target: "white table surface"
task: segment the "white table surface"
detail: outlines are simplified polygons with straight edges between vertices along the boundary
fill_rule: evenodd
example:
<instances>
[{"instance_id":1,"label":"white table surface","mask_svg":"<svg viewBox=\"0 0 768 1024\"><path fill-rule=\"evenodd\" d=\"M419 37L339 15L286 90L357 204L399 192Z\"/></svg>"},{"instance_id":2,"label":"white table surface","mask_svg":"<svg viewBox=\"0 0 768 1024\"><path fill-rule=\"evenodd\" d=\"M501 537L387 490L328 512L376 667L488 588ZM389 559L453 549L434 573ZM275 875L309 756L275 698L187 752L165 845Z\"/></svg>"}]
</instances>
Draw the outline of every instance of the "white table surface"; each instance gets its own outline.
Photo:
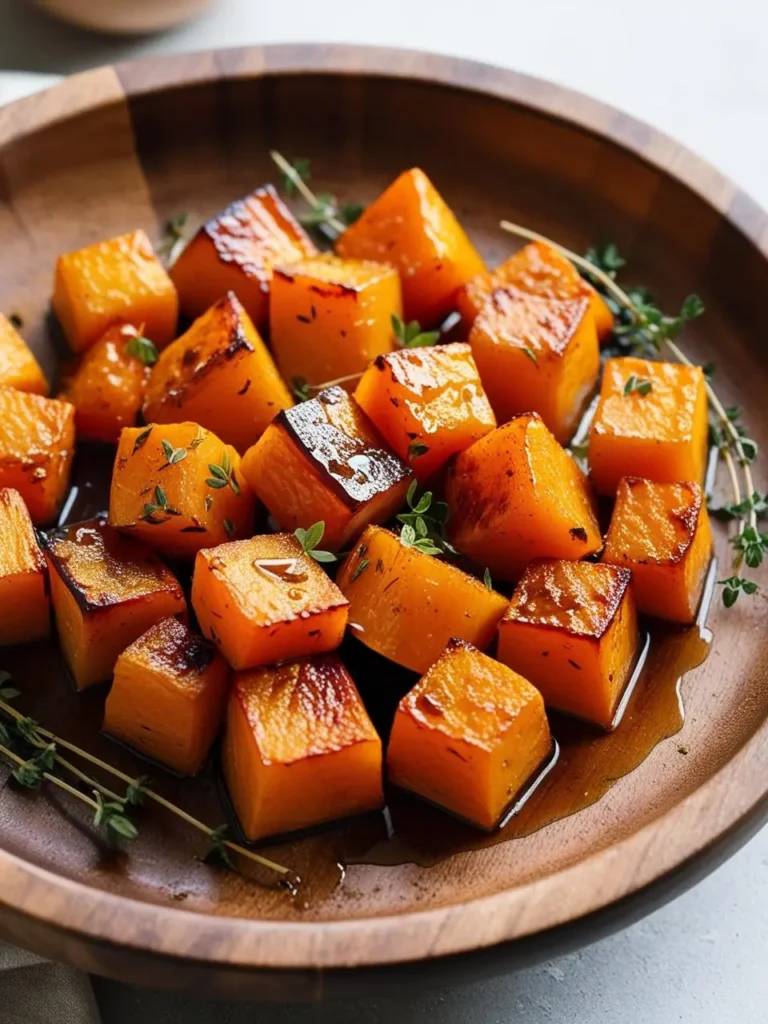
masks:
<instances>
[{"instance_id":1,"label":"white table surface","mask_svg":"<svg viewBox=\"0 0 768 1024\"><path fill-rule=\"evenodd\" d=\"M768 62L764 45L768 34L768 3L761 0L645 0L640 4L619 0L470 0L390 0L386 3L356 0L299 0L268 4L258 0L219 0L198 20L161 36L129 40L94 36L51 22L36 13L25 0L0 0L0 68L65 73L101 63L145 54L251 43L314 41L370 43L428 49L488 61L556 80L618 106L670 133L717 165L761 202L768 206ZM425 991L419 999L392 997L324 1007L251 1007L210 1004L191 996L148 992L96 979L96 992L106 1024L281 1024L333 1020L336 1024L438 1021L447 1024L765 1024L768 1018L768 828L736 856L688 894L625 931L577 953L507 977L452 990ZM39 84L36 80L0 78L0 101Z\"/></svg>"}]
</instances>

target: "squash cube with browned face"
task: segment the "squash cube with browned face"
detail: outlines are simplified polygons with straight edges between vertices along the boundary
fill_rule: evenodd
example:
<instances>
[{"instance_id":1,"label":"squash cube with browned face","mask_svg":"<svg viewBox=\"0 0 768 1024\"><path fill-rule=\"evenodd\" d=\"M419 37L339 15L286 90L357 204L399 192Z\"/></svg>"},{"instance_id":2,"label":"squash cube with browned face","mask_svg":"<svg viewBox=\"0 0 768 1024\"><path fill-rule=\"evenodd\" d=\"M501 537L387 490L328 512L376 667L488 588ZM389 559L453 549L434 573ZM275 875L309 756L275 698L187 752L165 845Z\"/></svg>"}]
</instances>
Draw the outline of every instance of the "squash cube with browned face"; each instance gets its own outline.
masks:
<instances>
[{"instance_id":1,"label":"squash cube with browned face","mask_svg":"<svg viewBox=\"0 0 768 1024\"><path fill-rule=\"evenodd\" d=\"M633 589L640 613L684 624L692 624L695 620L712 554L711 526L702 490L696 482L660 483L634 477L626 477L620 481L602 560L631 570Z\"/></svg>"},{"instance_id":2,"label":"squash cube with browned face","mask_svg":"<svg viewBox=\"0 0 768 1024\"><path fill-rule=\"evenodd\" d=\"M503 820L504 814L552 751L552 742L542 696L525 678L464 642L453 639L414 688L400 701L395 717L386 756L389 780L485 830L491 830Z\"/></svg>"},{"instance_id":3,"label":"squash cube with browned face","mask_svg":"<svg viewBox=\"0 0 768 1024\"><path fill-rule=\"evenodd\" d=\"M496 419L483 387L470 347L460 342L447 345L400 350L377 358L363 375L354 393L355 398L396 454L412 469L419 480L428 479L455 454L464 450L495 427Z\"/></svg>"},{"instance_id":4,"label":"squash cube with browned face","mask_svg":"<svg viewBox=\"0 0 768 1024\"><path fill-rule=\"evenodd\" d=\"M50 604L46 561L39 547L31 520L21 495L13 489L0 489L0 576L0 646L23 643L47 636L50 630Z\"/></svg>"},{"instance_id":5,"label":"squash cube with browned face","mask_svg":"<svg viewBox=\"0 0 768 1024\"><path fill-rule=\"evenodd\" d=\"M34 525L45 525L54 520L66 496L75 445L75 408L68 403L8 388L0 388L0 487L11 487L21 493Z\"/></svg>"},{"instance_id":6,"label":"squash cube with browned face","mask_svg":"<svg viewBox=\"0 0 768 1024\"><path fill-rule=\"evenodd\" d=\"M141 539L166 555L188 559L203 547L250 535L255 515L255 498L240 472L240 458L235 449L222 443L215 434L191 422L123 429L118 445L110 488L109 521L111 525Z\"/></svg>"},{"instance_id":7,"label":"squash cube with browned face","mask_svg":"<svg viewBox=\"0 0 768 1024\"><path fill-rule=\"evenodd\" d=\"M143 230L136 231L59 256L56 266L52 306L72 349L80 352L97 341L114 322L122 321L134 325L159 348L164 346L174 337L178 316L178 300L176 289Z\"/></svg>"},{"instance_id":8,"label":"squash cube with browned face","mask_svg":"<svg viewBox=\"0 0 768 1024\"><path fill-rule=\"evenodd\" d=\"M191 325L189 330L163 352L152 370L143 411L146 422L175 423L185 420L196 422L242 453L257 440L277 413L293 404L287 388L280 377L269 352L243 307L233 293L228 293Z\"/></svg>"},{"instance_id":9,"label":"squash cube with browned face","mask_svg":"<svg viewBox=\"0 0 768 1024\"><path fill-rule=\"evenodd\" d=\"M172 266L170 275L178 290L182 312L191 318L200 316L230 290L235 292L259 330L265 330L268 323L269 294L274 264L291 262L316 255L316 247L271 186L267 185L228 206L201 227Z\"/></svg>"},{"instance_id":10,"label":"squash cube with browned face","mask_svg":"<svg viewBox=\"0 0 768 1024\"><path fill-rule=\"evenodd\" d=\"M113 681L105 706L104 731L132 747L140 753L182 775L195 775L203 765L223 720L230 672L229 666L212 645L175 618L164 618L156 623L131 644L118 658Z\"/></svg>"},{"instance_id":11,"label":"squash cube with browned face","mask_svg":"<svg viewBox=\"0 0 768 1024\"><path fill-rule=\"evenodd\" d=\"M535 558L556 557L576 560L599 551L602 546L594 496L584 473L559 444L537 414L517 416L461 453L451 465L446 483L446 497L450 510L447 534L455 547L478 564L489 568L493 578L518 580L528 564Z\"/></svg>"},{"instance_id":12,"label":"squash cube with browned face","mask_svg":"<svg viewBox=\"0 0 768 1024\"><path fill-rule=\"evenodd\" d=\"M217 645L234 669L242 670L335 649L340 645L347 622L349 601L317 563L305 552L297 539L291 534L274 534L233 542L199 552L196 559L192 585L192 603L203 633Z\"/></svg>"},{"instance_id":13,"label":"squash cube with browned face","mask_svg":"<svg viewBox=\"0 0 768 1024\"><path fill-rule=\"evenodd\" d=\"M89 521L64 527L42 538L49 568L51 593L60 643L67 665L78 688L82 689L110 679L119 655L161 618L185 613L186 603L181 586L171 572L148 547L133 539L121 536L100 517Z\"/></svg>"},{"instance_id":14,"label":"squash cube with browned face","mask_svg":"<svg viewBox=\"0 0 768 1024\"><path fill-rule=\"evenodd\" d=\"M352 679L337 656L326 655L236 674L229 702L223 753L224 777L245 837L251 841L316 826L322 823L378 809L383 807L382 746Z\"/></svg>"},{"instance_id":15,"label":"squash cube with browned face","mask_svg":"<svg viewBox=\"0 0 768 1024\"><path fill-rule=\"evenodd\" d=\"M540 691L547 706L587 720L607 729L611 727L622 694L631 676L639 651L639 636L635 600L630 586L631 574L627 569L598 563L543 560L529 566L514 593L509 607L499 627L498 659L528 679Z\"/></svg>"},{"instance_id":16,"label":"squash cube with browned face","mask_svg":"<svg viewBox=\"0 0 768 1024\"><path fill-rule=\"evenodd\" d=\"M600 360L598 341L587 298L564 300L548 299L508 289L496 289L475 321L469 336L469 342L484 388L498 421L502 423L521 413L537 412L559 442L566 443L571 439L598 380Z\"/></svg>"},{"instance_id":17,"label":"squash cube with browned face","mask_svg":"<svg viewBox=\"0 0 768 1024\"><path fill-rule=\"evenodd\" d=\"M48 395L49 385L34 355L12 323L0 312L0 387L7 387L44 396Z\"/></svg>"},{"instance_id":18,"label":"squash cube with browned face","mask_svg":"<svg viewBox=\"0 0 768 1024\"><path fill-rule=\"evenodd\" d=\"M590 429L588 458L591 477L598 492L607 495L615 494L621 477L632 475L660 482L703 481L707 457L708 430L705 379L700 367L627 357L606 360L599 401Z\"/></svg>"},{"instance_id":19,"label":"squash cube with browned face","mask_svg":"<svg viewBox=\"0 0 768 1024\"><path fill-rule=\"evenodd\" d=\"M281 527L292 531L299 527L307 529L317 522L324 522L323 546L330 550L346 547L369 523L386 521L403 505L412 474L402 461L390 451L368 418L342 388L334 387L321 392L317 397L279 414L260 439L244 456L242 466L243 476Z\"/></svg>"}]
</instances>

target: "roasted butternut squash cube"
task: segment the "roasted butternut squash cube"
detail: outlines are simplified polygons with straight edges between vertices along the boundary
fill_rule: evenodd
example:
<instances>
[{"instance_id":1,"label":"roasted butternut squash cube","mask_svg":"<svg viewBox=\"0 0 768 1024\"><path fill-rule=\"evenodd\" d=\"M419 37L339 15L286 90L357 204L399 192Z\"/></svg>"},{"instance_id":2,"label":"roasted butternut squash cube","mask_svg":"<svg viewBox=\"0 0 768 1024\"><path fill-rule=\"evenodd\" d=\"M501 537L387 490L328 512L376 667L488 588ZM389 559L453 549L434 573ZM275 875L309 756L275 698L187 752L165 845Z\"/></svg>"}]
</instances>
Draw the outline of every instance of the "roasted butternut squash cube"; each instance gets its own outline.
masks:
<instances>
[{"instance_id":1,"label":"roasted butternut squash cube","mask_svg":"<svg viewBox=\"0 0 768 1024\"><path fill-rule=\"evenodd\" d=\"M352 679L337 656L325 655L236 675L228 707L226 732L223 748L223 770L228 789L245 836L251 841L315 826L322 823L382 808L384 801L382 778L382 746Z\"/></svg>"},{"instance_id":2,"label":"roasted butternut squash cube","mask_svg":"<svg viewBox=\"0 0 768 1024\"><path fill-rule=\"evenodd\" d=\"M614 495L622 476L633 475L660 482L675 482L683 480L702 482L706 466L708 437L707 404L704 375L700 367L691 367L675 363L625 357L606 360L599 401L590 429L588 458L591 477L599 494Z\"/></svg>"},{"instance_id":3,"label":"roasted butternut squash cube","mask_svg":"<svg viewBox=\"0 0 768 1024\"><path fill-rule=\"evenodd\" d=\"M337 584L349 601L350 628L359 640L374 651L411 670L423 673L434 663L450 638L463 639L482 649L489 646L508 602L503 596L485 587L483 583L437 557L403 544L398 536L386 529L371 525L362 535L358 544L341 566L337 576Z\"/></svg>"},{"instance_id":4,"label":"roasted butternut squash cube","mask_svg":"<svg viewBox=\"0 0 768 1024\"><path fill-rule=\"evenodd\" d=\"M82 439L115 443L124 427L134 426L138 418L150 369L138 355L131 352L131 342L140 335L133 325L116 325L107 329L106 333L85 352L76 370L65 382L60 397L75 406L75 420L77 435Z\"/></svg>"},{"instance_id":5,"label":"roasted butternut squash cube","mask_svg":"<svg viewBox=\"0 0 768 1024\"><path fill-rule=\"evenodd\" d=\"M396 712L386 757L389 780L479 827L490 831L502 821L505 812L553 749L543 698L527 680L465 642L453 638L419 682L401 701Z\"/></svg>"},{"instance_id":6,"label":"roasted butternut squash cube","mask_svg":"<svg viewBox=\"0 0 768 1024\"><path fill-rule=\"evenodd\" d=\"M20 334L9 320L0 313L0 387L7 387L44 396L49 394L49 385L37 360Z\"/></svg>"},{"instance_id":7,"label":"roasted butternut squash cube","mask_svg":"<svg viewBox=\"0 0 768 1024\"><path fill-rule=\"evenodd\" d=\"M308 528L316 522L324 522L323 546L331 551L346 547L369 523L386 521L402 507L413 475L401 460L390 451L368 418L341 387L333 387L320 393L317 397L281 413L243 458L242 471L246 480L274 518L285 529Z\"/></svg>"},{"instance_id":8,"label":"roasted butternut squash cube","mask_svg":"<svg viewBox=\"0 0 768 1024\"><path fill-rule=\"evenodd\" d=\"M275 534L255 537L200 551L196 558L192 587L192 603L203 633L216 643L233 668L242 670L333 650L341 643L347 622L348 601L336 585L290 534Z\"/></svg>"},{"instance_id":9,"label":"roasted butternut squash cube","mask_svg":"<svg viewBox=\"0 0 768 1024\"><path fill-rule=\"evenodd\" d=\"M548 299L564 300L587 299L600 340L607 341L613 332L613 316L603 297L582 277L572 262L555 247L544 242L536 241L525 246L494 270L481 273L466 284L457 297L458 310L468 325L473 323L496 289L511 289Z\"/></svg>"},{"instance_id":10,"label":"roasted butternut squash cube","mask_svg":"<svg viewBox=\"0 0 768 1024\"><path fill-rule=\"evenodd\" d=\"M695 621L707 572L712 556L712 538L710 522L702 490L696 482L659 483L634 477L626 477L620 481L602 558L604 562L625 567L632 572L632 584L639 612L678 623L690 624Z\"/></svg>"},{"instance_id":11,"label":"roasted butternut squash cube","mask_svg":"<svg viewBox=\"0 0 768 1024\"><path fill-rule=\"evenodd\" d=\"M463 450L494 428L497 422L484 390L470 347L462 342L442 346L404 349L377 358L363 375L353 396L395 452L412 469L419 480L428 478L444 465L452 455Z\"/></svg>"},{"instance_id":12,"label":"roasted butternut squash cube","mask_svg":"<svg viewBox=\"0 0 768 1024\"><path fill-rule=\"evenodd\" d=\"M194 236L171 268L171 277L178 289L182 312L191 318L200 316L230 290L234 291L259 330L267 329L269 294L274 264L292 262L316 255L317 248L271 186L268 185L233 203L204 224Z\"/></svg>"},{"instance_id":13,"label":"roasted butternut squash cube","mask_svg":"<svg viewBox=\"0 0 768 1024\"><path fill-rule=\"evenodd\" d=\"M217 436L192 422L123 429L120 436L114 466L110 492L109 521L112 526L131 533L165 554L180 558L190 558L203 547L250 535L255 515L255 498L240 472L240 458L235 449L222 443Z\"/></svg>"},{"instance_id":14,"label":"roasted butternut squash cube","mask_svg":"<svg viewBox=\"0 0 768 1024\"><path fill-rule=\"evenodd\" d=\"M343 257L394 263L400 273L405 318L418 320L422 326L436 325L454 309L457 291L476 275L486 270L483 261L453 213L422 170L416 168L403 172L336 241L336 252Z\"/></svg>"},{"instance_id":15,"label":"roasted butternut squash cube","mask_svg":"<svg viewBox=\"0 0 768 1024\"><path fill-rule=\"evenodd\" d=\"M231 291L191 325L189 330L163 352L152 370L144 406L144 417L147 422L168 423L191 420L210 430L241 453L257 440L277 413L293 404L289 391L280 377L269 352L243 307Z\"/></svg>"},{"instance_id":16,"label":"roasted butternut squash cube","mask_svg":"<svg viewBox=\"0 0 768 1024\"><path fill-rule=\"evenodd\" d=\"M515 417L461 453L450 467L446 483L446 497L450 510L448 537L457 549L480 565L488 567L494 579L518 580L527 566L534 558L557 557L576 560L599 551L602 545L595 500L586 476L567 452L560 446L537 414L528 414Z\"/></svg>"},{"instance_id":17,"label":"roasted butternut squash cube","mask_svg":"<svg viewBox=\"0 0 768 1024\"><path fill-rule=\"evenodd\" d=\"M0 487L9 487L18 490L24 500L33 522L37 525L45 525L54 520L66 495L75 444L75 408L69 403L7 388L0 388Z\"/></svg>"},{"instance_id":18,"label":"roasted butternut squash cube","mask_svg":"<svg viewBox=\"0 0 768 1024\"><path fill-rule=\"evenodd\" d=\"M498 421L504 423L516 414L537 411L559 442L566 443L571 439L598 380L600 365L599 347L592 314L585 298L566 300L547 299L510 290L495 290L470 329L469 342L484 388Z\"/></svg>"},{"instance_id":19,"label":"roasted butternut squash cube","mask_svg":"<svg viewBox=\"0 0 768 1024\"><path fill-rule=\"evenodd\" d=\"M284 379L304 381L313 386L361 373L374 358L395 349L395 340L391 317L402 314L400 277L391 264L362 260L342 259L331 254L325 253L299 262L275 268L270 297L270 340L277 364Z\"/></svg>"},{"instance_id":20,"label":"roasted butternut squash cube","mask_svg":"<svg viewBox=\"0 0 768 1024\"><path fill-rule=\"evenodd\" d=\"M498 659L536 685L548 706L608 728L612 725L618 703L632 673L639 649L639 637L635 599L630 586L631 574L627 569L598 563L543 560L530 565L516 589L499 629Z\"/></svg>"},{"instance_id":21,"label":"roasted butternut squash cube","mask_svg":"<svg viewBox=\"0 0 768 1024\"><path fill-rule=\"evenodd\" d=\"M159 348L164 346L174 337L178 316L178 300L176 289L143 230L136 231L60 256L56 265L52 306L72 349L79 352L93 345L115 321L125 321L135 326Z\"/></svg>"},{"instance_id":22,"label":"roasted butternut squash cube","mask_svg":"<svg viewBox=\"0 0 768 1024\"><path fill-rule=\"evenodd\" d=\"M0 586L0 646L23 643L47 636L50 630L50 607L46 561L39 547L28 511L20 494L14 489L0 489Z\"/></svg>"},{"instance_id":23,"label":"roasted butternut squash cube","mask_svg":"<svg viewBox=\"0 0 768 1024\"><path fill-rule=\"evenodd\" d=\"M230 673L229 666L212 645L175 618L168 617L156 623L123 651L116 663L113 682L105 706L104 731L132 747L140 753L182 775L195 775L203 765L223 721Z\"/></svg>"},{"instance_id":24,"label":"roasted butternut squash cube","mask_svg":"<svg viewBox=\"0 0 768 1024\"><path fill-rule=\"evenodd\" d=\"M42 538L49 569L51 594L61 648L67 665L78 688L82 689L110 679L119 656L127 647L160 619L184 613L186 604L182 589L174 575L149 548L132 538L124 537L111 528L102 516L84 523L69 525Z\"/></svg>"}]
</instances>

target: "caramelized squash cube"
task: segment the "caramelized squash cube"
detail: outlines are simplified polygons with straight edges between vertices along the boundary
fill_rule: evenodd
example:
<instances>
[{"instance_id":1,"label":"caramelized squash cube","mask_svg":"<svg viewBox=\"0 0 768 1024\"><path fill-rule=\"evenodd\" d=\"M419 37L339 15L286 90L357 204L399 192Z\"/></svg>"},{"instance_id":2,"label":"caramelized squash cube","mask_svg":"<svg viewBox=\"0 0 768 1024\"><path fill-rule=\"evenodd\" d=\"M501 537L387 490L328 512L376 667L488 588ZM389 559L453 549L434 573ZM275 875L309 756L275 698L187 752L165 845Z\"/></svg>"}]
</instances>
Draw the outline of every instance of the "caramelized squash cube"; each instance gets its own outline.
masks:
<instances>
[{"instance_id":1,"label":"caramelized squash cube","mask_svg":"<svg viewBox=\"0 0 768 1024\"><path fill-rule=\"evenodd\" d=\"M133 539L122 536L110 527L102 516L84 523L69 525L42 538L50 575L51 594L60 643L68 667L78 688L82 689L110 679L119 656L132 642L163 617L185 613L186 603L181 586L171 572L148 547Z\"/></svg>"},{"instance_id":2,"label":"caramelized squash cube","mask_svg":"<svg viewBox=\"0 0 768 1024\"><path fill-rule=\"evenodd\" d=\"M327 253L295 263L275 268L270 297L270 340L280 372L285 380L302 380L313 386L361 373L373 359L394 349L396 345L391 316L403 314L399 274L392 265L363 260L345 260Z\"/></svg>"},{"instance_id":3,"label":"caramelized squash cube","mask_svg":"<svg viewBox=\"0 0 768 1024\"><path fill-rule=\"evenodd\" d=\"M130 323L151 339L158 348L165 346L174 337L178 315L178 300L176 290L144 231L139 230L62 255L57 261L52 306L73 351L82 351L97 341L114 322L121 321Z\"/></svg>"},{"instance_id":4,"label":"caramelized squash cube","mask_svg":"<svg viewBox=\"0 0 768 1024\"><path fill-rule=\"evenodd\" d=\"M598 492L607 495L615 494L621 478L629 474L660 482L703 481L707 458L708 430L705 380L701 368L674 363L624 357L606 360L599 401L590 429L588 457L591 477Z\"/></svg>"},{"instance_id":5,"label":"caramelized squash cube","mask_svg":"<svg viewBox=\"0 0 768 1024\"><path fill-rule=\"evenodd\" d=\"M121 434L115 459L110 492L109 521L112 526L127 531L169 556L188 559L203 547L250 535L255 515L255 498L240 472L240 457L232 447L222 443L216 435L191 422L124 429Z\"/></svg>"},{"instance_id":6,"label":"caramelized squash cube","mask_svg":"<svg viewBox=\"0 0 768 1024\"><path fill-rule=\"evenodd\" d=\"M316 397L280 414L257 443L243 456L242 471L245 479L281 527L291 531L324 521L323 547L332 550L347 547L369 523L387 521L404 503L412 473L386 446L368 418L342 388L333 386Z\"/></svg>"},{"instance_id":7,"label":"caramelized squash cube","mask_svg":"<svg viewBox=\"0 0 768 1024\"><path fill-rule=\"evenodd\" d=\"M389 780L483 829L490 830L499 824L507 809L551 752L552 742L542 697L526 679L464 642L453 638L419 682L401 701L396 712L386 757Z\"/></svg>"},{"instance_id":8,"label":"caramelized squash cube","mask_svg":"<svg viewBox=\"0 0 768 1024\"><path fill-rule=\"evenodd\" d=\"M563 711L610 729L621 696L632 673L639 649L639 639L636 604L630 585L631 575L628 569L598 563L543 560L529 566L514 593L508 610L499 627L498 659L529 680L541 693L547 706Z\"/></svg>"},{"instance_id":9,"label":"caramelized squash cube","mask_svg":"<svg viewBox=\"0 0 768 1024\"><path fill-rule=\"evenodd\" d=\"M603 555L603 562L625 567L632 571L632 585L639 612L678 623L692 624L695 620L712 554L712 538L710 522L702 490L696 482L660 483L634 477L626 477L620 481Z\"/></svg>"},{"instance_id":10,"label":"caramelized squash cube","mask_svg":"<svg viewBox=\"0 0 768 1024\"><path fill-rule=\"evenodd\" d=\"M359 543L340 567L336 582L349 601L350 628L359 640L374 651L411 670L423 673L434 663L450 638L466 640L479 648L489 647L508 602L505 597L487 588L480 581L438 558L403 544L398 536L386 529L371 525L362 535Z\"/></svg>"},{"instance_id":11,"label":"caramelized squash cube","mask_svg":"<svg viewBox=\"0 0 768 1024\"><path fill-rule=\"evenodd\" d=\"M156 623L129 646L118 658L113 681L105 706L104 731L132 747L140 753L182 775L194 775L201 769L223 721L230 673L229 666L212 645L175 618L164 618Z\"/></svg>"},{"instance_id":12,"label":"caramelized squash cube","mask_svg":"<svg viewBox=\"0 0 768 1024\"><path fill-rule=\"evenodd\" d=\"M382 808L384 801L382 778L382 746L352 679L337 656L327 655L237 674L229 701L223 753L223 770L228 789L245 837L251 841L315 826L322 823Z\"/></svg>"},{"instance_id":13,"label":"caramelized squash cube","mask_svg":"<svg viewBox=\"0 0 768 1024\"><path fill-rule=\"evenodd\" d=\"M44 396L49 394L49 385L38 362L22 337L10 321L0 313L0 387L7 387Z\"/></svg>"},{"instance_id":14,"label":"caramelized squash cube","mask_svg":"<svg viewBox=\"0 0 768 1024\"><path fill-rule=\"evenodd\" d=\"M453 546L480 565L488 567L494 579L518 580L527 566L536 557L557 557L576 560L599 551L602 545L595 500L586 477L574 460L560 446L537 414L517 416L461 453L450 467L446 485L446 497L450 510L448 533Z\"/></svg>"},{"instance_id":15,"label":"caramelized squash cube","mask_svg":"<svg viewBox=\"0 0 768 1024\"><path fill-rule=\"evenodd\" d=\"M46 561L39 547L28 511L20 494L14 489L0 489L0 584L0 646L23 643L47 636L50 630L50 607Z\"/></svg>"},{"instance_id":16,"label":"caramelized squash cube","mask_svg":"<svg viewBox=\"0 0 768 1024\"><path fill-rule=\"evenodd\" d=\"M599 347L592 314L587 299L558 300L542 298L511 290L498 289L493 293L472 327L469 342L484 388L499 423L505 422L515 415L526 412L538 412L558 441L566 444L573 435L587 403L597 384L600 365Z\"/></svg>"},{"instance_id":17,"label":"caramelized squash cube","mask_svg":"<svg viewBox=\"0 0 768 1024\"><path fill-rule=\"evenodd\" d=\"M590 307L599 339L606 342L613 332L613 316L604 299L589 282L582 278L574 264L555 247L545 242L534 241L521 249L493 271L487 271L470 280L457 297L458 309L466 323L470 326L480 313L496 289L513 289L545 299L565 300L586 299Z\"/></svg>"},{"instance_id":18,"label":"caramelized squash cube","mask_svg":"<svg viewBox=\"0 0 768 1024\"><path fill-rule=\"evenodd\" d=\"M241 453L257 440L277 413L293 404L289 391L280 377L268 350L238 299L230 292L192 324L189 330L163 352L152 370L144 407L144 417L147 422L168 423L191 420L210 430Z\"/></svg>"},{"instance_id":19,"label":"caramelized squash cube","mask_svg":"<svg viewBox=\"0 0 768 1024\"><path fill-rule=\"evenodd\" d=\"M267 329L269 294L274 264L292 262L316 255L317 248L271 186L267 185L228 206L201 227L173 265L169 274L178 289L182 312L190 318L199 317L230 290L234 291L259 330Z\"/></svg>"},{"instance_id":20,"label":"caramelized squash cube","mask_svg":"<svg viewBox=\"0 0 768 1024\"><path fill-rule=\"evenodd\" d=\"M460 342L441 346L404 349L377 358L359 382L354 397L395 452L412 469L419 480L427 479L445 464L452 455L465 449L496 426L494 414L486 395L469 346Z\"/></svg>"},{"instance_id":21,"label":"caramelized squash cube","mask_svg":"<svg viewBox=\"0 0 768 1024\"><path fill-rule=\"evenodd\" d=\"M199 552L196 559L192 587L192 603L203 633L216 643L234 669L242 670L333 650L340 645L347 622L348 602L343 593L311 557L305 553L297 539L291 534L274 534L233 542Z\"/></svg>"},{"instance_id":22,"label":"caramelized squash cube","mask_svg":"<svg viewBox=\"0 0 768 1024\"><path fill-rule=\"evenodd\" d=\"M0 388L0 486L17 489L25 502L33 523L44 526L54 520L66 496L75 444L75 408L69 403L7 388Z\"/></svg>"},{"instance_id":23,"label":"caramelized squash cube","mask_svg":"<svg viewBox=\"0 0 768 1024\"><path fill-rule=\"evenodd\" d=\"M60 398L69 401L75 408L76 431L79 438L110 443L116 443L122 429L136 425L150 371L138 356L129 351L130 342L138 336L138 331L132 325L116 325L109 328L104 335L85 352L77 369L65 382Z\"/></svg>"},{"instance_id":24,"label":"caramelized squash cube","mask_svg":"<svg viewBox=\"0 0 768 1024\"><path fill-rule=\"evenodd\" d=\"M399 271L402 285L405 319L419 321L422 327L438 325L454 308L457 291L476 275L486 270L483 261L453 213L422 170L416 168L403 172L336 241L336 251L340 256L393 263Z\"/></svg>"}]
</instances>

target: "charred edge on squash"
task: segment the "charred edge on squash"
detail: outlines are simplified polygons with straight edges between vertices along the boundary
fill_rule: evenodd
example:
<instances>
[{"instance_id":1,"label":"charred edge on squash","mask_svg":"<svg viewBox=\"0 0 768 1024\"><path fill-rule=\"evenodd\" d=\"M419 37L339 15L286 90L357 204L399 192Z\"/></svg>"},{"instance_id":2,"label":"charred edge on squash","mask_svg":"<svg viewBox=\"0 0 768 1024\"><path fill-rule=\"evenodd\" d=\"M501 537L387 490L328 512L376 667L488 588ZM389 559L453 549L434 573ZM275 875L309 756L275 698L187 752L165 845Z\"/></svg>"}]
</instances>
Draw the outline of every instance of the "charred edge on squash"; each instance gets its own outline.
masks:
<instances>
[{"instance_id":1,"label":"charred edge on squash","mask_svg":"<svg viewBox=\"0 0 768 1024\"><path fill-rule=\"evenodd\" d=\"M621 578L616 585L611 587L609 594L610 601L606 605L605 613L599 624L598 630L590 632L581 632L570 629L564 624L558 624L538 621L530 618L525 614L517 614L517 610L511 603L500 622L501 629L507 623L519 623L549 632L569 635L592 642L600 642L613 624L617 613L628 594L631 577L631 571L624 567L599 563L595 563L617 571Z\"/></svg>"}]
</instances>

